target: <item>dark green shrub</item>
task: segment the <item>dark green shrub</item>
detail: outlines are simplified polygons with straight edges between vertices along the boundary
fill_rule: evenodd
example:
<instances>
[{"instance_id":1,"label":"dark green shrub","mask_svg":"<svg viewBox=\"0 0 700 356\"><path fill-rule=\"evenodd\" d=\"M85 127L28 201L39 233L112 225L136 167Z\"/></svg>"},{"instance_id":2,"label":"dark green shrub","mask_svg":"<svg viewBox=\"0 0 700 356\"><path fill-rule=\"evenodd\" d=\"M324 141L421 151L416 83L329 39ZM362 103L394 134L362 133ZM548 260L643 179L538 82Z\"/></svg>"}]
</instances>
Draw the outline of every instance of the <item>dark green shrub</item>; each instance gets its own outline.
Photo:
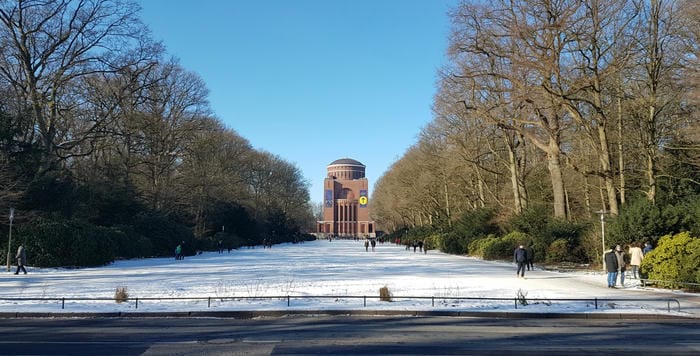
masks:
<instances>
[{"instance_id":1,"label":"dark green shrub","mask_svg":"<svg viewBox=\"0 0 700 356\"><path fill-rule=\"evenodd\" d=\"M440 242L440 250L446 253L459 255L468 253L468 245L469 241L461 236L454 232L450 232L442 235Z\"/></svg>"},{"instance_id":2,"label":"dark green shrub","mask_svg":"<svg viewBox=\"0 0 700 356\"><path fill-rule=\"evenodd\" d=\"M589 226L579 223L556 219L552 219L548 223L542 235L542 241L537 241L549 246L553 242L561 239L566 240L569 246L577 246L579 243L579 239Z\"/></svg>"},{"instance_id":3,"label":"dark green shrub","mask_svg":"<svg viewBox=\"0 0 700 356\"><path fill-rule=\"evenodd\" d=\"M698 271L700 270L700 239L692 237L688 231L674 235L667 235L660 238L656 247L642 259L641 273L649 279L667 281L669 282L667 286L672 288L683 287L677 282L694 283L700 283L700 275Z\"/></svg>"},{"instance_id":4,"label":"dark green shrub","mask_svg":"<svg viewBox=\"0 0 700 356\"><path fill-rule=\"evenodd\" d=\"M143 257L149 257L154 255L153 248L150 240L144 236L136 232L133 226L123 225L111 227L114 232L113 238L115 245L115 259L127 259Z\"/></svg>"},{"instance_id":5,"label":"dark green shrub","mask_svg":"<svg viewBox=\"0 0 700 356\"><path fill-rule=\"evenodd\" d=\"M461 249L461 253L469 253L468 248L470 243L474 240L493 234L497 234L499 229L494 220L495 214L493 209L482 208L466 212L452 225L452 234L447 238L446 245L452 248L457 247ZM448 250L442 250L451 254Z\"/></svg>"},{"instance_id":6,"label":"dark green shrub","mask_svg":"<svg viewBox=\"0 0 700 356\"><path fill-rule=\"evenodd\" d=\"M439 248L439 243L441 239L441 235L437 233L434 233L424 239L424 247L423 245L424 250L428 250L435 249Z\"/></svg>"},{"instance_id":7,"label":"dark green shrub","mask_svg":"<svg viewBox=\"0 0 700 356\"><path fill-rule=\"evenodd\" d=\"M661 210L658 206L653 204L646 199L641 198L633 201L622 207L618 216L606 218L606 245L625 244L634 241L644 241L649 240L655 242L653 237L666 235L668 232L664 227Z\"/></svg>"},{"instance_id":8,"label":"dark green shrub","mask_svg":"<svg viewBox=\"0 0 700 356\"><path fill-rule=\"evenodd\" d=\"M530 238L527 234L516 231L508 234L502 237L491 240L483 246L483 258L487 260L494 260L499 259L512 260L514 251L519 245L526 245Z\"/></svg>"},{"instance_id":9,"label":"dark green shrub","mask_svg":"<svg viewBox=\"0 0 700 356\"><path fill-rule=\"evenodd\" d=\"M525 210L520 214L512 216L506 224L507 228L511 231L521 231L532 236L542 235L545 231L547 225L551 218L551 213L548 207L535 207Z\"/></svg>"},{"instance_id":10,"label":"dark green shrub","mask_svg":"<svg viewBox=\"0 0 700 356\"><path fill-rule=\"evenodd\" d=\"M494 242L498 238L490 234L489 236L482 238L477 239L472 241L468 246L469 254L473 256L484 257L484 250L486 246Z\"/></svg>"},{"instance_id":11,"label":"dark green shrub","mask_svg":"<svg viewBox=\"0 0 700 356\"><path fill-rule=\"evenodd\" d=\"M563 239L557 239L550 244L547 250L546 261L549 263L557 263L570 261L570 251L567 240Z\"/></svg>"},{"instance_id":12,"label":"dark green shrub","mask_svg":"<svg viewBox=\"0 0 700 356\"><path fill-rule=\"evenodd\" d=\"M176 246L184 241L183 252L184 255L193 255L196 251L194 244L194 239L191 230L183 225L171 220L164 216L154 213L143 213L136 216L132 224L134 231L143 236L147 237L152 246L151 251L151 256L171 256Z\"/></svg>"},{"instance_id":13,"label":"dark green shrub","mask_svg":"<svg viewBox=\"0 0 700 356\"><path fill-rule=\"evenodd\" d=\"M28 256L28 264L40 267L75 267L104 265L113 261L115 257L116 245L113 240L116 233L112 230L106 228L95 226L79 220L67 220L39 218L31 225L19 230L19 240L26 245Z\"/></svg>"}]
</instances>

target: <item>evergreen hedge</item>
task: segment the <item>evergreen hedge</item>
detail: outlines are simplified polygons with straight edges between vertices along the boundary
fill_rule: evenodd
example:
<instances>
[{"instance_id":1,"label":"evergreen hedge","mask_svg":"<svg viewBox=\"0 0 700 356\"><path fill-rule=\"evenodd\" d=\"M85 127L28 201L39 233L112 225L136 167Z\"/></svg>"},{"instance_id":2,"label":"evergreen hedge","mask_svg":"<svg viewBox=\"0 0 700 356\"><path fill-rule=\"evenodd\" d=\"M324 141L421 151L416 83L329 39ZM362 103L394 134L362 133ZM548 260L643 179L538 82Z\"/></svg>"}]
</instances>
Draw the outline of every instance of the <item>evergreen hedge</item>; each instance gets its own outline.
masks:
<instances>
[{"instance_id":1,"label":"evergreen hedge","mask_svg":"<svg viewBox=\"0 0 700 356\"><path fill-rule=\"evenodd\" d=\"M691 236L690 232L684 232L674 235L667 235L660 238L657 246L645 256L640 267L643 277L654 280L669 281L668 287L674 288L685 287L679 282L686 283L700 283L700 239Z\"/></svg>"}]
</instances>

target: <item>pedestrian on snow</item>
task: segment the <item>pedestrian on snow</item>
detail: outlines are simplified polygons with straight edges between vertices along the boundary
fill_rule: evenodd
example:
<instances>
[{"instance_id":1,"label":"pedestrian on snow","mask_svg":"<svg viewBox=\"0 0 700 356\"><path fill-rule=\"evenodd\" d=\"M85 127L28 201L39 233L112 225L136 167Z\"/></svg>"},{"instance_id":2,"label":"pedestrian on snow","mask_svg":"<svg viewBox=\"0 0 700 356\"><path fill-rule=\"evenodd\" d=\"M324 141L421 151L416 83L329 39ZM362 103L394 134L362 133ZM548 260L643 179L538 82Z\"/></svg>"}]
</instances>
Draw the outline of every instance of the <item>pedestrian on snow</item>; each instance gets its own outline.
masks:
<instances>
[{"instance_id":1,"label":"pedestrian on snow","mask_svg":"<svg viewBox=\"0 0 700 356\"><path fill-rule=\"evenodd\" d=\"M517 265L516 275L520 277L520 278L524 278L524 274L527 262L527 253L523 245L520 245L514 252L514 261Z\"/></svg>"},{"instance_id":2,"label":"pedestrian on snow","mask_svg":"<svg viewBox=\"0 0 700 356\"><path fill-rule=\"evenodd\" d=\"M423 241L421 240L422 241L418 241L419 252L423 252Z\"/></svg>"},{"instance_id":3,"label":"pedestrian on snow","mask_svg":"<svg viewBox=\"0 0 700 356\"><path fill-rule=\"evenodd\" d=\"M219 240L217 244L218 248L219 254L222 254L224 249L223 246L223 241L221 240Z\"/></svg>"},{"instance_id":4,"label":"pedestrian on snow","mask_svg":"<svg viewBox=\"0 0 700 356\"><path fill-rule=\"evenodd\" d=\"M365 240L365 243L364 243L366 251L370 250L369 249L369 241L367 240Z\"/></svg>"},{"instance_id":5,"label":"pedestrian on snow","mask_svg":"<svg viewBox=\"0 0 700 356\"><path fill-rule=\"evenodd\" d=\"M26 274L27 274L27 272L24 265L26 264L26 252L22 244L18 248L16 255L17 265L17 269L15 273L15 274L19 274L20 269L21 270Z\"/></svg>"},{"instance_id":6,"label":"pedestrian on snow","mask_svg":"<svg viewBox=\"0 0 700 356\"><path fill-rule=\"evenodd\" d=\"M532 269L534 269L533 263L534 261L534 249L533 251L532 247L528 246L526 249L526 256L527 260L526 263L527 269L528 271Z\"/></svg>"},{"instance_id":7,"label":"pedestrian on snow","mask_svg":"<svg viewBox=\"0 0 700 356\"><path fill-rule=\"evenodd\" d=\"M427 254L428 248L428 244L427 240L423 240L423 250L424 254Z\"/></svg>"},{"instance_id":8,"label":"pedestrian on snow","mask_svg":"<svg viewBox=\"0 0 700 356\"><path fill-rule=\"evenodd\" d=\"M371 242L371 247L373 252L375 251L376 241L377 240L372 239Z\"/></svg>"},{"instance_id":9,"label":"pedestrian on snow","mask_svg":"<svg viewBox=\"0 0 700 356\"><path fill-rule=\"evenodd\" d=\"M618 267L618 259L613 246L604 256L604 262L607 273L608 271L607 280L608 288L615 288L615 284L617 279Z\"/></svg>"},{"instance_id":10,"label":"pedestrian on snow","mask_svg":"<svg viewBox=\"0 0 700 356\"><path fill-rule=\"evenodd\" d=\"M630 263L632 271L633 277L635 279L639 279L639 273L638 275L639 267L644 257L644 254L638 243L633 243L629 249L630 259Z\"/></svg>"},{"instance_id":11,"label":"pedestrian on snow","mask_svg":"<svg viewBox=\"0 0 700 356\"><path fill-rule=\"evenodd\" d=\"M617 245L615 249L616 256L618 261L618 270L620 283L621 287L624 287L624 281L626 268L625 255L623 250L621 246Z\"/></svg>"},{"instance_id":12,"label":"pedestrian on snow","mask_svg":"<svg viewBox=\"0 0 700 356\"><path fill-rule=\"evenodd\" d=\"M175 256L176 260L180 260L181 259L182 249L182 245L178 244L175 249Z\"/></svg>"},{"instance_id":13,"label":"pedestrian on snow","mask_svg":"<svg viewBox=\"0 0 700 356\"><path fill-rule=\"evenodd\" d=\"M644 256L653 250L653 248L650 242L645 242L645 246L644 246L643 250Z\"/></svg>"}]
</instances>

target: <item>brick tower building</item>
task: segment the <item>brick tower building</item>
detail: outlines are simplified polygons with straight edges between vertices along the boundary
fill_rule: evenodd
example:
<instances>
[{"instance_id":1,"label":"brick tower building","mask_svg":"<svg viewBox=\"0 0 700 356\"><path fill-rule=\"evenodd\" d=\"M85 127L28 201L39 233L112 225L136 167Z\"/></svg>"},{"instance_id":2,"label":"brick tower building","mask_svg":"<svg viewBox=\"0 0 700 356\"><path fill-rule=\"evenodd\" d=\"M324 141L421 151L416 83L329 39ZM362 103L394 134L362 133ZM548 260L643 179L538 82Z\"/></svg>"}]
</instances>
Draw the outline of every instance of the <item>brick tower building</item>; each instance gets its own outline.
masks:
<instances>
[{"instance_id":1,"label":"brick tower building","mask_svg":"<svg viewBox=\"0 0 700 356\"><path fill-rule=\"evenodd\" d=\"M374 221L370 221L368 201L368 181L365 175L365 165L353 159L343 158L334 161L327 166L327 176L324 181L323 220L318 222L317 229L319 235L324 236L331 235L349 237L376 237Z\"/></svg>"}]
</instances>

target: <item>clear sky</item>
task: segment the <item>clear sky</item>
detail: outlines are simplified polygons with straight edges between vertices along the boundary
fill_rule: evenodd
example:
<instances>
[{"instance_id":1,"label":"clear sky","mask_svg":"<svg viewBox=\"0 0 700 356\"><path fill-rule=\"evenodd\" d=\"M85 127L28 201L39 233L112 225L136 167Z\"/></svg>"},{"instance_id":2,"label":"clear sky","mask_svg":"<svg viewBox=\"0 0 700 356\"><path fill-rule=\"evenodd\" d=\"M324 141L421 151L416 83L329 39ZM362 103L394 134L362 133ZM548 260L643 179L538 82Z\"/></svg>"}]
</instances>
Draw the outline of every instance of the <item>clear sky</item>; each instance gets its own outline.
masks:
<instances>
[{"instance_id":1,"label":"clear sky","mask_svg":"<svg viewBox=\"0 0 700 356\"><path fill-rule=\"evenodd\" d=\"M210 103L215 114L229 127L250 141L255 148L276 154L300 168L310 185L311 201L322 202L326 166L336 159L349 157L364 163L371 193L376 180L415 142L420 131L432 118L431 105L436 89L437 71L444 62L449 26L447 12L457 0L187 0L139 0L142 7L142 19L152 29L154 39L164 42L169 54L178 58L183 67L200 75L210 90Z\"/></svg>"}]
</instances>

